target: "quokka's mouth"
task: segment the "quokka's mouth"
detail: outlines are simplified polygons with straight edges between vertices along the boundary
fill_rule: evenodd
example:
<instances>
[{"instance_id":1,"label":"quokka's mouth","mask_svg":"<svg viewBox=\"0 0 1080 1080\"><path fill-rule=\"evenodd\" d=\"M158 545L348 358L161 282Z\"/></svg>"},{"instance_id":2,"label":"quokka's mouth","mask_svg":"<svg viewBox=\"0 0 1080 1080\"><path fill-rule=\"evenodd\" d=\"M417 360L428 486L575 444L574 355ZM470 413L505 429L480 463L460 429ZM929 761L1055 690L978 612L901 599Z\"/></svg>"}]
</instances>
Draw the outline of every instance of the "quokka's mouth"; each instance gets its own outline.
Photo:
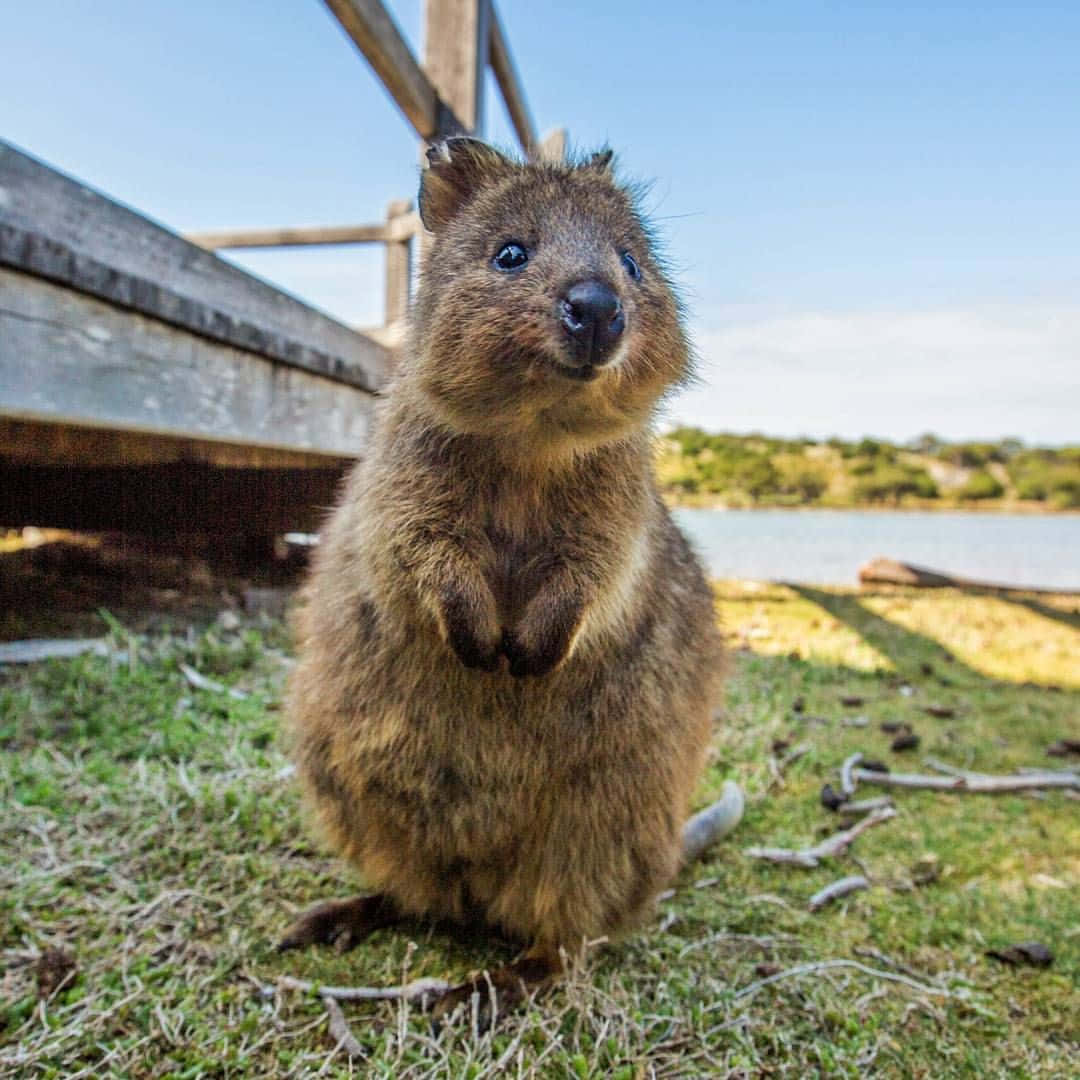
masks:
<instances>
[{"instance_id":1,"label":"quokka's mouth","mask_svg":"<svg viewBox=\"0 0 1080 1080\"><path fill-rule=\"evenodd\" d=\"M555 360L552 365L561 376L575 381L586 382L593 380L599 375L600 370L597 366L590 364L575 366L568 365Z\"/></svg>"}]
</instances>

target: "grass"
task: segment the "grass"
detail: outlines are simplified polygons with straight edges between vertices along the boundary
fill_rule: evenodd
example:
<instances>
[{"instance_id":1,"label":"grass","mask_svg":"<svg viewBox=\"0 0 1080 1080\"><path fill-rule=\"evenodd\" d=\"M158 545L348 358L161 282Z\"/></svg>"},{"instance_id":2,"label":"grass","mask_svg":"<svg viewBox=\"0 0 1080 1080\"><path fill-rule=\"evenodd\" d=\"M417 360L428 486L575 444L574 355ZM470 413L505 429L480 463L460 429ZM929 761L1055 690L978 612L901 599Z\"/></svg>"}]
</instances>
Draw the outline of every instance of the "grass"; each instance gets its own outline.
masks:
<instances>
[{"instance_id":1,"label":"grass","mask_svg":"<svg viewBox=\"0 0 1080 1080\"><path fill-rule=\"evenodd\" d=\"M1080 1073L1080 805L1065 793L984 797L912 791L896 795L899 816L858 838L850 855L809 871L768 864L740 854L750 844L804 846L836 826L817 796L855 749L915 770L926 753L960 766L996 772L1057 764L1044 750L1058 738L1080 736L1080 613L1074 599L1007 600L963 593L719 585L716 603L736 658L711 764L698 796L703 804L732 776L748 791L748 813L739 831L681 876L651 922L621 944L594 948L567 984L482 1036L465 1023L434 1035L418 1007L344 1004L350 1028L368 1056L353 1061L334 1049L318 995L268 989L285 973L327 984L380 985L428 975L455 978L508 959L507 946L417 926L382 931L350 954L323 949L278 956L271 945L296 909L357 888L348 871L313 845L275 739L288 642L280 624L262 618L188 625L188 619L99 621L120 654L0 669L0 1010L0 1075L13 1077L484 1076L616 1077L765 1076L1070 1077ZM1038 939L1056 953L1049 970L1006 967L986 957L986 949ZM875 884L812 915L805 906L812 892L861 866ZM48 948L63 949L77 964L72 984L40 997L34 970ZM244 700L191 688L179 672L180 662L250 693ZM915 753L893 754L879 724L908 721L923 740ZM823 961L846 961L916 982L923 990L850 966L828 966L752 989L771 974ZM935 855L941 876L925 886L913 884L913 866ZM778 739L806 751L782 769L771 751ZM927 703L954 708L954 718L934 719L922 710Z\"/></svg>"}]
</instances>

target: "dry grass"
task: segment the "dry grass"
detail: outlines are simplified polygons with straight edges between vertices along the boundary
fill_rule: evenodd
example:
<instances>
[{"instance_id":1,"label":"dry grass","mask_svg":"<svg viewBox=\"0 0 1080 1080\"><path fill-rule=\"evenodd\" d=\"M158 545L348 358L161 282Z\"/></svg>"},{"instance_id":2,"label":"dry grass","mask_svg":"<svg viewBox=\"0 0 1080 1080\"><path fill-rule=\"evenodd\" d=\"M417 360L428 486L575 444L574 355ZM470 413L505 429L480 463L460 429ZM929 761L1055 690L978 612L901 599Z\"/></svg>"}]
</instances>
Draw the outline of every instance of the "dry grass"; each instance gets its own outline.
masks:
<instances>
[{"instance_id":1,"label":"dry grass","mask_svg":"<svg viewBox=\"0 0 1080 1080\"><path fill-rule=\"evenodd\" d=\"M311 845L275 739L287 644L278 623L254 621L189 629L184 621L134 634L114 621L109 632L125 659L82 658L0 671L0 948L0 1075L25 1077L383 1076L387 1077L992 1076L1070 1077L1080 1073L1077 1009L1080 949L1080 803L1062 793L989 797L898 793L899 816L857 839L852 855L809 870L766 864L740 854L750 844L805 847L837 823L816 798L853 749L914 767L924 753L988 772L1059 763L1044 756L1049 742L1080 733L1080 616L1068 601L1007 602L959 594L730 586L718 588L718 608L738 653L702 803L733 776L749 791L749 810L742 830L679 880L650 925L615 947L595 947L567 984L481 1036L466 1022L434 1034L417 1004L342 1004L344 1018L365 1056L350 1060L328 1033L328 1014L318 996L275 987L282 973L326 984L387 985L425 976L457 977L508 958L505 944L413 926L382 932L348 955L324 949L278 956L271 944L297 908L356 888L341 866ZM985 949L1034 938L1051 946L1057 957L1049 970L1004 967L985 957ZM806 900L828 882L861 868L873 886L811 915ZM75 981L42 998L35 972L50 947L72 955ZM914 757L890 754L880 721L907 720L924 740ZM246 701L192 689L179 672L180 662L252 694ZM809 748L781 772L769 759L776 739ZM941 878L920 888L912 880L914 863L935 854ZM954 707L954 719L934 720L922 711L928 702ZM851 694L865 699L857 709L838 703Z\"/></svg>"}]
</instances>

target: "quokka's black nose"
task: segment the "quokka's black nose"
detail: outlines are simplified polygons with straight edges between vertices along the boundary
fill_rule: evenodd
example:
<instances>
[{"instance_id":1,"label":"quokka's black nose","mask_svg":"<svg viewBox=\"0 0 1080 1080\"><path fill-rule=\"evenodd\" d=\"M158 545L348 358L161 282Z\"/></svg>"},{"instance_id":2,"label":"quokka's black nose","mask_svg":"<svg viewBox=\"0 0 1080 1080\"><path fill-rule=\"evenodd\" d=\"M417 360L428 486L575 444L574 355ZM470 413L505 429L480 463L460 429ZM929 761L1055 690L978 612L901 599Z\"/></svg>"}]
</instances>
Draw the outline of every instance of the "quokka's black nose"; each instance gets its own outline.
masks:
<instances>
[{"instance_id":1,"label":"quokka's black nose","mask_svg":"<svg viewBox=\"0 0 1080 1080\"><path fill-rule=\"evenodd\" d=\"M606 363L625 328L625 317L620 300L613 289L603 281L588 279L571 284L560 301L560 319L570 337L576 358L582 365L601 365Z\"/></svg>"}]
</instances>

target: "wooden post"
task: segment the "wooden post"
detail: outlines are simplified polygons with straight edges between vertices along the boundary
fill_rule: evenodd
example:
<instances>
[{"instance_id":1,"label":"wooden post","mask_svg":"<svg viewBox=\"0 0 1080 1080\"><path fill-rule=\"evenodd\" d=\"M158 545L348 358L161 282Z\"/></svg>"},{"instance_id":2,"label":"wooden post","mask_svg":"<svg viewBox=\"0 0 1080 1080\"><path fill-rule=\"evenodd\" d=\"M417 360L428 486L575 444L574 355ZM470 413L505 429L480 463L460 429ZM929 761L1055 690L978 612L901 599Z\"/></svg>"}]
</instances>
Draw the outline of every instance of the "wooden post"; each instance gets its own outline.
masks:
<instances>
[{"instance_id":1,"label":"wooden post","mask_svg":"<svg viewBox=\"0 0 1080 1080\"><path fill-rule=\"evenodd\" d=\"M568 138L568 134L566 128L558 128L551 131L541 140L537 149L536 156L539 160L559 163L565 161Z\"/></svg>"},{"instance_id":2,"label":"wooden post","mask_svg":"<svg viewBox=\"0 0 1080 1080\"><path fill-rule=\"evenodd\" d=\"M387 209L387 232L385 272L385 323L389 325L402 320L408 311L411 270L410 238L390 239L395 235L394 224L396 220L410 213L413 204L408 200L394 200L389 203Z\"/></svg>"},{"instance_id":3,"label":"wooden post","mask_svg":"<svg viewBox=\"0 0 1080 1080\"><path fill-rule=\"evenodd\" d=\"M424 68L441 100L453 115L443 110L439 120L438 137L455 134L454 115L468 134L483 134L484 75L489 54L490 32L490 0L426 0L424 14Z\"/></svg>"},{"instance_id":4,"label":"wooden post","mask_svg":"<svg viewBox=\"0 0 1080 1080\"><path fill-rule=\"evenodd\" d=\"M537 157L538 137L528 105L523 86L496 10L492 4L489 9L490 35L490 47L489 56L492 72L504 100L509 117L523 149L528 157Z\"/></svg>"}]
</instances>

